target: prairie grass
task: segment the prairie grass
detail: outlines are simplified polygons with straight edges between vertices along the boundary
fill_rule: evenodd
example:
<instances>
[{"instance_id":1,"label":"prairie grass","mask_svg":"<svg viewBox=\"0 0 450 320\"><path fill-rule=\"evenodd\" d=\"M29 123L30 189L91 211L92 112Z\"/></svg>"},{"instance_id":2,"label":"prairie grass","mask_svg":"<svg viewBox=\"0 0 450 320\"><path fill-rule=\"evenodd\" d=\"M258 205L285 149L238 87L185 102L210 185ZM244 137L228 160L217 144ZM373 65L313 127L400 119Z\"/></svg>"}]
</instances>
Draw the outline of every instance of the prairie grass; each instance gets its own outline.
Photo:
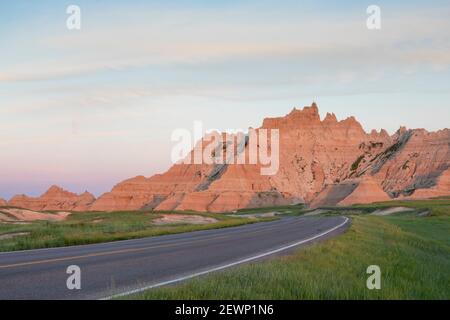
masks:
<instances>
[{"instance_id":1,"label":"prairie grass","mask_svg":"<svg viewBox=\"0 0 450 320\"><path fill-rule=\"evenodd\" d=\"M430 211L431 215L436 216L440 216L445 215L450 216L450 197L443 197L441 198L422 200L398 200L383 202L374 203L369 205L355 205L351 207L355 208L356 207L366 209L375 209L391 207L404 207L413 208L417 209L421 211L426 210Z\"/></svg>"}]
</instances>

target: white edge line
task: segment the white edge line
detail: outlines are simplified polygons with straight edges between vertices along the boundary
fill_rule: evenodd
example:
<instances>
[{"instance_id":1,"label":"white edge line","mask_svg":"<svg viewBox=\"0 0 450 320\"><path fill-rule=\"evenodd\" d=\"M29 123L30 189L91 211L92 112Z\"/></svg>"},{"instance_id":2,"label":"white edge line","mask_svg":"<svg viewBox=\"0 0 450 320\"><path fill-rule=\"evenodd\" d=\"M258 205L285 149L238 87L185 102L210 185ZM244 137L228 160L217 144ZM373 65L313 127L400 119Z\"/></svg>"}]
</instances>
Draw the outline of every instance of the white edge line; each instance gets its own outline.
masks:
<instances>
[{"instance_id":1,"label":"white edge line","mask_svg":"<svg viewBox=\"0 0 450 320\"><path fill-rule=\"evenodd\" d=\"M321 237L338 229L345 225L349 220L349 218L345 217L344 222L326 231L309 238L281 247L277 249L266 252L253 256L240 260L227 264L216 267L200 272L195 273L181 277L166 281L136 289L113 295L103 298L98 300L110 300L116 298L138 293L147 290L183 281L196 277L200 276L221 270L234 266L258 259L263 257L277 253L291 248L311 241Z\"/></svg>"}]
</instances>

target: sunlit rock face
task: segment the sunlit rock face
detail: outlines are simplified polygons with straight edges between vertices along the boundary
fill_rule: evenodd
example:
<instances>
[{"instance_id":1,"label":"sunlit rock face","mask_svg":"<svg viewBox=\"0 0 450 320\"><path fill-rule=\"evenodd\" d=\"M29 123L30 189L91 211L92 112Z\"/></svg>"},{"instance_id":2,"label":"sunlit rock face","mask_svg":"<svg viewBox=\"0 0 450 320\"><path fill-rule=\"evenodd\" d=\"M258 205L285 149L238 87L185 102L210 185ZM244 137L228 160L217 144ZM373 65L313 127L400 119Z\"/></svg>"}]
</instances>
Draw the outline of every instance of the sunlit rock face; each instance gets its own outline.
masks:
<instances>
[{"instance_id":1,"label":"sunlit rock face","mask_svg":"<svg viewBox=\"0 0 450 320\"><path fill-rule=\"evenodd\" d=\"M92 194L85 192L79 195L65 190L57 186L51 186L44 194L39 197L29 197L25 195L18 195L13 197L8 203L7 205L39 211L56 211L60 210L75 211L88 211L95 200L95 198Z\"/></svg>"},{"instance_id":2,"label":"sunlit rock face","mask_svg":"<svg viewBox=\"0 0 450 320\"><path fill-rule=\"evenodd\" d=\"M109 211L132 210L186 210L220 212L228 212L243 208L275 206L304 202L312 207L328 205L344 205L385 201L396 198L425 198L450 194L449 182L450 154L450 129L445 129L434 133L421 129L409 130L403 127L391 136L385 130L366 132L353 116L339 122L334 114L328 113L324 119L320 119L318 107L314 104L300 109L295 108L284 117L264 119L262 126L253 131L257 133L262 129L279 131L279 165L273 175L261 175L262 164L250 164L250 144L245 144L242 150L230 149L228 142L237 137L228 136L223 144L217 145L225 159L235 159L229 163L218 163L215 151L210 153L214 161L208 164L177 163L166 172L149 178L140 176L120 182L110 191L95 199L89 194L78 195L53 187L45 194L38 198L16 196L7 204L37 210L88 210ZM208 147L210 140L208 134L197 143L196 147ZM237 157L244 155L245 163L237 164ZM267 139L269 151L277 150ZM187 157L194 159L194 149ZM262 147L258 142L257 151Z\"/></svg>"}]
</instances>

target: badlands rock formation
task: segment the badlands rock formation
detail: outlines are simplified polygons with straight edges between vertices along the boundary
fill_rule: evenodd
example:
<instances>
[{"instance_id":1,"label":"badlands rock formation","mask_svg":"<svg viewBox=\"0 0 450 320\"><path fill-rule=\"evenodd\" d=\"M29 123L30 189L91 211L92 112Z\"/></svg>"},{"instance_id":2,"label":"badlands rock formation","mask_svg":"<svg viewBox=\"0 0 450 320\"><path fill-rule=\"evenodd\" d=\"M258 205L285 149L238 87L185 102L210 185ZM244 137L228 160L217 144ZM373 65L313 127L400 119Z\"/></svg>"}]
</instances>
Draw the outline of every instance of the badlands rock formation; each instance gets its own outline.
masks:
<instances>
[{"instance_id":1,"label":"badlands rock formation","mask_svg":"<svg viewBox=\"0 0 450 320\"><path fill-rule=\"evenodd\" d=\"M387 194L375 180L370 176L366 176L359 181L357 186L351 194L337 204L345 206L357 203L368 203L384 201L388 201L391 199Z\"/></svg>"},{"instance_id":2,"label":"badlands rock formation","mask_svg":"<svg viewBox=\"0 0 450 320\"><path fill-rule=\"evenodd\" d=\"M29 198L25 196L15 196L8 205L38 210L93 210L106 211L152 209L159 210L186 210L227 212L242 208L272 206L305 202L313 207L382 201L397 198L423 198L446 195L450 195L449 181L450 155L450 129L445 129L433 133L422 129L408 130L402 127L391 137L385 130L366 132L353 116L339 122L334 114L329 114L321 121L317 107L314 103L309 107L298 109L294 108L289 114L283 117L265 119L261 128L249 131L257 134L263 129L279 129L279 165L275 175L261 175L262 164L250 164L251 134L245 137L218 135L226 138L223 143L211 144L212 134L205 136L186 158L192 160L175 164L165 173L148 178L140 176L123 181L94 201L93 196L87 193L79 196L55 187L39 198ZM196 148L207 148L211 160L207 164L194 162ZM270 151L276 150L268 140L258 140L257 151L268 141ZM221 162L217 159L234 159L231 164ZM245 159L244 164L237 164L237 157Z\"/></svg>"},{"instance_id":3,"label":"badlands rock formation","mask_svg":"<svg viewBox=\"0 0 450 320\"><path fill-rule=\"evenodd\" d=\"M7 201L1 198L0 199L0 206L7 206Z\"/></svg>"},{"instance_id":4,"label":"badlands rock formation","mask_svg":"<svg viewBox=\"0 0 450 320\"><path fill-rule=\"evenodd\" d=\"M8 205L16 207L39 211L55 210L56 211L62 210L67 211L87 211L95 200L95 197L91 194L87 192L79 195L67 191L57 186L51 186L42 196L34 198L23 195L18 195L12 198L8 203Z\"/></svg>"},{"instance_id":5,"label":"badlands rock formation","mask_svg":"<svg viewBox=\"0 0 450 320\"><path fill-rule=\"evenodd\" d=\"M440 175L435 179L436 183L432 187L428 188L424 188L415 190L411 195L403 197L406 199L423 199L435 197L449 196L450 184L450 169L447 169Z\"/></svg>"},{"instance_id":6,"label":"badlands rock formation","mask_svg":"<svg viewBox=\"0 0 450 320\"><path fill-rule=\"evenodd\" d=\"M388 200L397 197L419 195L425 192L435 195L450 194L448 187L448 175L443 174L450 166L449 148L450 134L448 129L431 134L423 130L407 130L403 127L391 137L385 130L366 133L353 116L339 122L334 114L329 114L321 121L317 106L314 104L301 110L295 108L285 117L264 119L262 129L279 129L280 141L279 171L273 176L265 176L260 174L261 164L176 164L166 173L149 178L137 177L123 182L114 187L112 191L101 196L91 207L95 210L121 210L145 208L160 210L188 210L222 212L235 210L240 208L268 206L304 202L314 206L360 203ZM206 145L204 140L199 145ZM249 150L247 145L244 152Z\"/></svg>"}]
</instances>

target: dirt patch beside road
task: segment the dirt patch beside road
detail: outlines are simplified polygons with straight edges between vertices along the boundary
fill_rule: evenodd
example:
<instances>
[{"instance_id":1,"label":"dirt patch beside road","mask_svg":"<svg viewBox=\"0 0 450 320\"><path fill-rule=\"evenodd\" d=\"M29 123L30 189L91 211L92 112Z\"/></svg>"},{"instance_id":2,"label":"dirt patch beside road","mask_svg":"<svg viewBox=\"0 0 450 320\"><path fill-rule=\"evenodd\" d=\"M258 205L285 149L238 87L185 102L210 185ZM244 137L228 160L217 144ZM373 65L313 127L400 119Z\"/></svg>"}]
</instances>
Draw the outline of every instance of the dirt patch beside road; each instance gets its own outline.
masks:
<instances>
[{"instance_id":1,"label":"dirt patch beside road","mask_svg":"<svg viewBox=\"0 0 450 320\"><path fill-rule=\"evenodd\" d=\"M391 208L381 209L377 209L377 210L371 213L371 215L383 216L397 213L410 212L415 211L415 209L414 208L400 207L393 207Z\"/></svg>"},{"instance_id":2,"label":"dirt patch beside road","mask_svg":"<svg viewBox=\"0 0 450 320\"><path fill-rule=\"evenodd\" d=\"M20 221L34 221L38 220L57 221L61 221L66 219L71 213L67 212L47 213L34 211L25 209L11 208L5 208L1 210L4 214L0 215L0 221L5 221L7 222L13 220L9 217L7 215L11 216Z\"/></svg>"},{"instance_id":3,"label":"dirt patch beside road","mask_svg":"<svg viewBox=\"0 0 450 320\"><path fill-rule=\"evenodd\" d=\"M160 216L160 217L153 220L153 224L159 225L176 224L208 224L218 222L218 220L213 218L196 215L169 214L164 214Z\"/></svg>"},{"instance_id":4,"label":"dirt patch beside road","mask_svg":"<svg viewBox=\"0 0 450 320\"><path fill-rule=\"evenodd\" d=\"M18 232L14 233L9 233L0 235L0 240L4 240L13 238L15 237L28 235L31 233L27 232Z\"/></svg>"}]
</instances>

